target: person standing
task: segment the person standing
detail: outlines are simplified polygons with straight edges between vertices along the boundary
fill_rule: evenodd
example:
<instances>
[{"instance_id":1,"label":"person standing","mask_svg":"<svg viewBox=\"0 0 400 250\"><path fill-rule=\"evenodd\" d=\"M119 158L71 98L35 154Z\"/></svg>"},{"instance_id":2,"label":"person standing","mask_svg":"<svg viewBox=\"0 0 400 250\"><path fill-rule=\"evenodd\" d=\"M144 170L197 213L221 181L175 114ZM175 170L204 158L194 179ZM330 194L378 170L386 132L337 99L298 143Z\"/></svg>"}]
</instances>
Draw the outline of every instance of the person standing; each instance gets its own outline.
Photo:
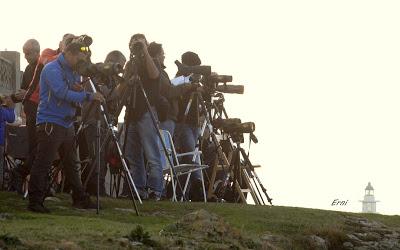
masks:
<instances>
[{"instance_id":1,"label":"person standing","mask_svg":"<svg viewBox=\"0 0 400 250\"><path fill-rule=\"evenodd\" d=\"M88 48L85 44L78 42L70 42L56 60L47 64L42 71L40 81L40 99L37 116L37 133L38 143L36 156L30 173L29 188L29 199L28 210L40 213L47 213L51 212L44 206L44 200L48 185L48 175L52 164L59 151L64 167L64 172L69 180L72 187L72 192L73 206L79 208L87 209L97 207L91 201L88 195L84 193L79 173L80 165L78 160L77 151L74 144L74 137L75 133L73 125L76 109L76 103L82 103L85 101L97 101L104 102L104 97L99 93L91 93L85 92L79 83L81 76L76 73L76 67L81 60L86 60L88 56Z\"/></svg>"}]
</instances>

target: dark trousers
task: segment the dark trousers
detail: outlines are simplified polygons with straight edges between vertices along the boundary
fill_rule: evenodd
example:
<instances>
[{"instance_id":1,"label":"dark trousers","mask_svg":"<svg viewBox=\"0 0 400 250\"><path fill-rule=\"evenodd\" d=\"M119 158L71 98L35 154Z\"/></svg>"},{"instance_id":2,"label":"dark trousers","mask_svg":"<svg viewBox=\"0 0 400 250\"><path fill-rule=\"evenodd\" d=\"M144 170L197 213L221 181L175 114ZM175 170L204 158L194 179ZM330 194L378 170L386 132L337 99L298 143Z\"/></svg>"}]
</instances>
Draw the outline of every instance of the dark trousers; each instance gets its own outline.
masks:
<instances>
[{"instance_id":1,"label":"dark trousers","mask_svg":"<svg viewBox=\"0 0 400 250\"><path fill-rule=\"evenodd\" d=\"M3 189L4 179L5 166L4 161L4 145L0 145L0 190L2 190Z\"/></svg>"},{"instance_id":2,"label":"dark trousers","mask_svg":"<svg viewBox=\"0 0 400 250\"><path fill-rule=\"evenodd\" d=\"M29 175L33 162L35 158L37 145L36 126L36 124L37 104L34 103L28 100L24 103L24 111L26 115L26 124L28 137L29 153L22 168L18 170L23 178L24 178L28 175Z\"/></svg>"},{"instance_id":3,"label":"dark trousers","mask_svg":"<svg viewBox=\"0 0 400 250\"><path fill-rule=\"evenodd\" d=\"M72 196L73 200L80 200L84 198L84 193L80 177L80 164L76 148L73 141L75 132L73 127L67 128L51 123L39 124L37 130L37 143L38 141L36 155L30 174L31 175L29 183L29 202L33 204L37 203L42 204L49 185L49 173L53 162L57 156L57 151L60 155L64 173L72 186Z\"/></svg>"},{"instance_id":4,"label":"dark trousers","mask_svg":"<svg viewBox=\"0 0 400 250\"><path fill-rule=\"evenodd\" d=\"M97 164L93 166L91 165L95 160L97 156L96 145L96 132L97 128L96 124L89 124L84 130L85 135L87 143L88 153L91 160L85 172L89 175L90 167L95 167L94 168L90 177L87 176L86 178L90 178L88 182L87 192L91 194L96 194L97 188L97 171L98 173ZM106 145L100 153L100 179L99 183L100 187L100 195L105 195L105 178L107 171L105 159L105 153L107 149ZM100 130L100 148L106 138L107 131L104 127L104 124Z\"/></svg>"}]
</instances>

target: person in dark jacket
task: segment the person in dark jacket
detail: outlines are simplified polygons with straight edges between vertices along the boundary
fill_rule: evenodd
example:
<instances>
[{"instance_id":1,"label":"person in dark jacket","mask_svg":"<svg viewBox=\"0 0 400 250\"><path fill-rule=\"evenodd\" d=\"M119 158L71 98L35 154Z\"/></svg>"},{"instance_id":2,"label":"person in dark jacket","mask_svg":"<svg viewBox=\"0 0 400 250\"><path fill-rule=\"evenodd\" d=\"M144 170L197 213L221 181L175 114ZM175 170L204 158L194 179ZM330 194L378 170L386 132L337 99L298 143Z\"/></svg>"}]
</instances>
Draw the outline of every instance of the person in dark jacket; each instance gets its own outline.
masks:
<instances>
[{"instance_id":1,"label":"person in dark jacket","mask_svg":"<svg viewBox=\"0 0 400 250\"><path fill-rule=\"evenodd\" d=\"M194 90L198 88L197 84L186 83L175 86L171 83L170 79L165 69L164 62L165 58L164 51L161 44L155 42L151 42L149 46L149 52L151 56L161 64L160 88L161 100L164 106L160 109L164 109L160 111L159 110L160 128L168 131L173 138L179 111L179 99ZM160 114L160 112L164 112L164 114Z\"/></svg>"},{"instance_id":2,"label":"person in dark jacket","mask_svg":"<svg viewBox=\"0 0 400 250\"><path fill-rule=\"evenodd\" d=\"M59 44L59 48L55 50L47 48L40 53L40 45L38 41L34 39L30 39L26 41L23 47L23 52L28 63L28 64L24 72L20 90L14 95L12 95L14 102L22 102L26 119L26 125L28 137L28 150L29 154L26 159L23 165L19 165L13 170L14 174L14 189L21 194L23 193L22 187L25 179L29 174L36 155L37 138L36 133L36 118L39 101L39 93L40 89L39 82L42 69L48 63L55 60L65 47L67 40L76 37L72 34L67 33L63 37Z\"/></svg>"},{"instance_id":3,"label":"person in dark jacket","mask_svg":"<svg viewBox=\"0 0 400 250\"><path fill-rule=\"evenodd\" d=\"M179 107L178 121L176 126L175 137L175 141L180 152L181 153L191 152L194 151L198 142L200 134L199 104L197 98L193 99L187 117L184 117L184 113L186 109L189 104L190 95L180 98ZM201 183L201 174L200 170L193 172L191 176L191 181L189 182L190 198L193 201L198 201L202 200ZM201 65L201 61L198 55L193 52L189 51L182 54L181 58L182 64L189 66L196 66ZM193 157L191 156L183 157L182 162L190 164L192 163ZM188 76L178 71L175 77L184 76Z\"/></svg>"},{"instance_id":4,"label":"person in dark jacket","mask_svg":"<svg viewBox=\"0 0 400 250\"><path fill-rule=\"evenodd\" d=\"M23 181L29 173L35 156L37 143L36 130L36 117L39 100L39 83L40 75L44 65L39 61L40 53L40 45L38 41L34 39L28 39L23 46L23 52L28 63L28 64L24 71L21 86L21 90L11 97L13 97L15 102L22 102L26 120L26 126L28 138L28 151L29 153L23 165L19 165L14 169L16 180L14 189L15 188L18 193L22 194L22 189Z\"/></svg>"}]
</instances>

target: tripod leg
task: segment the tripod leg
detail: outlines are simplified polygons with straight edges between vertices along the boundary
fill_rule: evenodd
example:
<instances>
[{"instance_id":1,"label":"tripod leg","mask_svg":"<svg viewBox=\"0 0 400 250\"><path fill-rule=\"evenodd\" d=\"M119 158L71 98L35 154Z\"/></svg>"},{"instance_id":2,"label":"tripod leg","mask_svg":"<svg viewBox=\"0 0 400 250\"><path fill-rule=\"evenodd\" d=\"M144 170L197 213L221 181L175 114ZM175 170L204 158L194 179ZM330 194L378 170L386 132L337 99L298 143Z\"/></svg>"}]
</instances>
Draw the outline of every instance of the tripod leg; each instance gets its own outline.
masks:
<instances>
[{"instance_id":1,"label":"tripod leg","mask_svg":"<svg viewBox=\"0 0 400 250\"><path fill-rule=\"evenodd\" d=\"M140 197L129 171L129 169L126 162L121 149L117 138L112 126L113 125L109 123L109 121L104 104L100 104L99 109L106 125L107 125L108 130L111 134L111 137L116 147L124 170L128 178L132 201L134 205L136 212L137 216L139 213L133 193L132 188L133 188L135 192L140 203L141 205L142 203ZM93 92L96 93L97 91L93 82L89 77L89 82Z\"/></svg>"},{"instance_id":2,"label":"tripod leg","mask_svg":"<svg viewBox=\"0 0 400 250\"><path fill-rule=\"evenodd\" d=\"M219 160L218 162L218 157L217 156L212 167L212 171L210 180L208 188L208 197L211 197L213 195L214 191L214 185L216 177Z\"/></svg>"},{"instance_id":3,"label":"tripod leg","mask_svg":"<svg viewBox=\"0 0 400 250\"><path fill-rule=\"evenodd\" d=\"M97 120L96 139L96 147L97 171L97 214L99 214L100 204L99 198L100 186L100 176L101 158L100 139L100 135L101 123L100 119Z\"/></svg>"},{"instance_id":4,"label":"tripod leg","mask_svg":"<svg viewBox=\"0 0 400 250\"><path fill-rule=\"evenodd\" d=\"M205 204L207 201L206 191L205 189L204 176L203 171L201 168L200 171L202 184L202 188L204 200Z\"/></svg>"},{"instance_id":5,"label":"tripod leg","mask_svg":"<svg viewBox=\"0 0 400 250\"><path fill-rule=\"evenodd\" d=\"M191 175L191 171L187 176L184 188L183 189L182 194L181 201L185 201L183 200L187 198L183 198L186 196L186 193L189 182Z\"/></svg>"},{"instance_id":6,"label":"tripod leg","mask_svg":"<svg viewBox=\"0 0 400 250\"><path fill-rule=\"evenodd\" d=\"M156 130L157 135L162 146L165 156L168 161L171 171L173 172L176 179L176 182L182 193L183 191L180 181L177 177L175 169L172 167L174 166L170 157L169 157L167 148L162 136L156 119L154 115L149 101L147 97L147 95L141 83L139 85L143 94L148 112L149 112L153 125ZM185 196L182 196L184 199L186 201Z\"/></svg>"},{"instance_id":7,"label":"tripod leg","mask_svg":"<svg viewBox=\"0 0 400 250\"><path fill-rule=\"evenodd\" d=\"M241 151L243 156L245 160L245 162L247 162L249 167L252 172L252 174L256 179L259 185L267 199L267 200L272 206L272 200L269 196L266 189L263 185L257 174L254 169L254 168L251 163L245 151L241 147Z\"/></svg>"}]
</instances>

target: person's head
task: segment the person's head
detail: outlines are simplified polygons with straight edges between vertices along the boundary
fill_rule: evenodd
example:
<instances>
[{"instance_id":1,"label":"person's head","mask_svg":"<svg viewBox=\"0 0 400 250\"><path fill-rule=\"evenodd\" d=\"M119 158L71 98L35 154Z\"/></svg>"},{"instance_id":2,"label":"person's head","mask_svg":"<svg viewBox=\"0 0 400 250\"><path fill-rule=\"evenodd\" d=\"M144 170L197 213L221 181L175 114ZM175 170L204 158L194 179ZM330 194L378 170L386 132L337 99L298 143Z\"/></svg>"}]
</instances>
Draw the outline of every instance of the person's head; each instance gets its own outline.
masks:
<instances>
[{"instance_id":1,"label":"person's head","mask_svg":"<svg viewBox=\"0 0 400 250\"><path fill-rule=\"evenodd\" d=\"M134 34L131 38L129 44L130 49L132 45L133 44L138 41L144 41L147 46L149 45L146 38L144 34L138 33L136 34Z\"/></svg>"},{"instance_id":2,"label":"person's head","mask_svg":"<svg viewBox=\"0 0 400 250\"><path fill-rule=\"evenodd\" d=\"M165 56L164 51L161 44L155 42L151 42L149 45L148 49L150 56L156 59L160 62L161 65L164 65Z\"/></svg>"},{"instance_id":3,"label":"person's head","mask_svg":"<svg viewBox=\"0 0 400 250\"><path fill-rule=\"evenodd\" d=\"M199 57L196 53L189 51L182 54L181 59L182 64L189 66L196 66L201 65L201 61Z\"/></svg>"},{"instance_id":4,"label":"person's head","mask_svg":"<svg viewBox=\"0 0 400 250\"><path fill-rule=\"evenodd\" d=\"M107 54L106 58L104 62L105 63L117 63L121 65L122 66L124 66L126 62L126 57L122 54L123 53L117 50L114 50Z\"/></svg>"},{"instance_id":5,"label":"person's head","mask_svg":"<svg viewBox=\"0 0 400 250\"><path fill-rule=\"evenodd\" d=\"M88 48L84 45L86 44L75 42L73 42L68 44L65 48L63 53L66 61L72 69L76 70L77 63L83 60L87 60L88 59L90 55L88 51Z\"/></svg>"},{"instance_id":6,"label":"person's head","mask_svg":"<svg viewBox=\"0 0 400 250\"><path fill-rule=\"evenodd\" d=\"M183 53L181 57L181 63L187 66L197 66L201 65L201 61L199 57L196 53L190 51L186 51L188 52ZM182 75L186 76L190 75L188 73L184 74L178 70L178 71L176 74L176 76L180 76Z\"/></svg>"},{"instance_id":7,"label":"person's head","mask_svg":"<svg viewBox=\"0 0 400 250\"><path fill-rule=\"evenodd\" d=\"M62 39L59 43L59 51L62 52L63 52L66 47L76 36L70 33L67 33L63 35Z\"/></svg>"},{"instance_id":8,"label":"person's head","mask_svg":"<svg viewBox=\"0 0 400 250\"><path fill-rule=\"evenodd\" d=\"M23 46L23 51L25 58L29 64L33 64L36 63L40 55L40 46L38 41L34 39L28 39Z\"/></svg>"},{"instance_id":9,"label":"person's head","mask_svg":"<svg viewBox=\"0 0 400 250\"><path fill-rule=\"evenodd\" d=\"M144 46L148 47L149 44L148 43L146 38L144 34L136 33L138 34L133 35L130 40L129 44L129 48L131 52L131 56L140 54L141 49L143 49L142 46ZM138 44L143 43L144 45L137 46L135 45L140 45Z\"/></svg>"}]
</instances>

